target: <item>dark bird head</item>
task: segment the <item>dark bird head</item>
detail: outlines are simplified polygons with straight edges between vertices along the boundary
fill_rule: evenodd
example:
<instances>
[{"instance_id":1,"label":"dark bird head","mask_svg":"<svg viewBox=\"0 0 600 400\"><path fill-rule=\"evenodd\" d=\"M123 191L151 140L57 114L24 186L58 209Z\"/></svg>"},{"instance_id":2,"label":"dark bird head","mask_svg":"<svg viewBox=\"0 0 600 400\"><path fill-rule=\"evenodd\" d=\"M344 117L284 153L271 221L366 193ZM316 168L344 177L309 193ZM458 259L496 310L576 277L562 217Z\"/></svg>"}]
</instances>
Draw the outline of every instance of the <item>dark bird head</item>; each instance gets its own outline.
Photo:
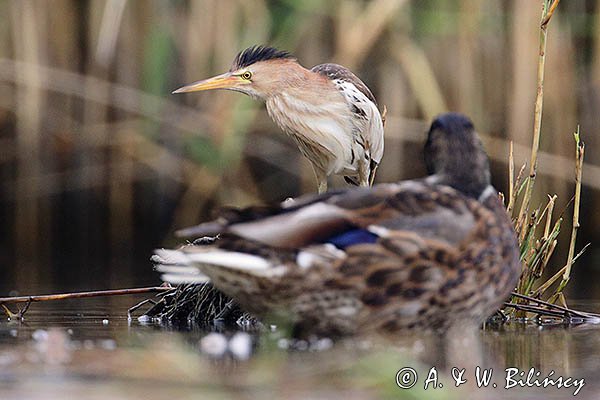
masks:
<instances>
[{"instance_id":1,"label":"dark bird head","mask_svg":"<svg viewBox=\"0 0 600 400\"><path fill-rule=\"evenodd\" d=\"M275 93L284 89L298 78L298 74L303 68L298 64L296 59L288 52L265 46L252 46L239 53L235 58L229 71L220 75L193 83L177 89L172 93L179 93L219 89L226 89L241 92L256 98L266 98Z\"/></svg>"},{"instance_id":2,"label":"dark bird head","mask_svg":"<svg viewBox=\"0 0 600 400\"><path fill-rule=\"evenodd\" d=\"M436 183L448 185L470 197L479 198L483 192L490 184L489 160L471 121L468 117L457 113L447 113L439 116L434 120L430 128L424 150L425 161L428 173Z\"/></svg>"}]
</instances>

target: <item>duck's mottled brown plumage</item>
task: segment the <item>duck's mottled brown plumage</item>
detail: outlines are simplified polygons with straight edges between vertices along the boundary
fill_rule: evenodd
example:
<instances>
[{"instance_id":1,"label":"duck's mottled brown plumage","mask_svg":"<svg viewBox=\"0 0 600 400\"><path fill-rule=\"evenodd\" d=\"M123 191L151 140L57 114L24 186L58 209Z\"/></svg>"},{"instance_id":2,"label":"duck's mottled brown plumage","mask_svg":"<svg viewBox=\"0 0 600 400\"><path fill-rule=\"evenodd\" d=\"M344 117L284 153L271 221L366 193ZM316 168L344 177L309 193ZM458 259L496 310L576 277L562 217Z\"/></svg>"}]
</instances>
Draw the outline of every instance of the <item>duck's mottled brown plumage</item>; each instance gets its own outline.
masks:
<instances>
[{"instance_id":1,"label":"duck's mottled brown plumage","mask_svg":"<svg viewBox=\"0 0 600 400\"><path fill-rule=\"evenodd\" d=\"M292 201L278 208L261 209L254 219L251 210L229 213L228 217L197 227L194 233L209 234L222 233L220 238L214 245L186 247L184 257L209 277L215 286L238 301L241 306L258 315L280 314L289 318L301 329L327 334L346 334L373 330L391 333L412 328L444 330L454 324L480 322L498 308L516 284L520 268L518 247L511 223L495 191L489 184L489 171L472 169L470 185L460 184L452 174L453 158L479 159L487 170L487 159L474 131L465 124L466 117L450 113L437 119L429 133L430 140L447 142L435 147L441 152L432 158L432 142L428 146L432 175L426 179L335 192ZM229 266L206 255L223 250L222 257L242 257ZM160 253L168 264L169 253ZM460 153L461 146L470 151ZM459 190L466 187L466 194Z\"/></svg>"}]
</instances>

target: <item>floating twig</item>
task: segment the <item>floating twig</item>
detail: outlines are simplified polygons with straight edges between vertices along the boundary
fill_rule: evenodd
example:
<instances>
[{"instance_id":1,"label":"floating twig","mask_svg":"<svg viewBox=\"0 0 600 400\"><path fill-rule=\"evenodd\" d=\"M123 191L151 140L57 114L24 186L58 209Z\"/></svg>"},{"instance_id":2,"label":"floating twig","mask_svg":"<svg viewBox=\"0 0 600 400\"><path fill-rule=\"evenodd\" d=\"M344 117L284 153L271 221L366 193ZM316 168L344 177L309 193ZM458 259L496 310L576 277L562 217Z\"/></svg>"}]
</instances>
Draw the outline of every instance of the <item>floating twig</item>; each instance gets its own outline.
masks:
<instances>
[{"instance_id":1,"label":"floating twig","mask_svg":"<svg viewBox=\"0 0 600 400\"><path fill-rule=\"evenodd\" d=\"M30 304L34 302L40 302L60 300L71 299L77 299L95 297L115 296L152 293L161 292L172 290L171 286L160 286L158 287L130 288L126 289L105 290L68 293L41 295L24 296L4 297L0 297L0 305L9 318L13 318L22 319ZM11 312L6 305L11 304L19 304L22 303L27 303L24 309L20 310L16 313Z\"/></svg>"}]
</instances>

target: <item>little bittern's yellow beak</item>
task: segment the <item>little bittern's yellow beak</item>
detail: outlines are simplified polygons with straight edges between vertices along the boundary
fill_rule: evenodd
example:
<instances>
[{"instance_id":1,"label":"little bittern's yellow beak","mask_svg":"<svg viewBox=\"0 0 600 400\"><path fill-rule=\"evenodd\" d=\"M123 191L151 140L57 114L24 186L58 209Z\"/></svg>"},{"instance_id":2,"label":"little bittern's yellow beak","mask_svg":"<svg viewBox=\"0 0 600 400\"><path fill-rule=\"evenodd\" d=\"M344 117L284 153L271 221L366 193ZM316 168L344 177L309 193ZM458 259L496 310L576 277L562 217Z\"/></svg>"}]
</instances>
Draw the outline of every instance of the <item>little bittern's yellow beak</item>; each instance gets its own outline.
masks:
<instances>
[{"instance_id":1,"label":"little bittern's yellow beak","mask_svg":"<svg viewBox=\"0 0 600 400\"><path fill-rule=\"evenodd\" d=\"M223 74L210 78L204 80L198 81L180 88L172 92L173 94L178 93L201 91L215 89L230 89L236 86L243 81L240 77L227 72Z\"/></svg>"}]
</instances>

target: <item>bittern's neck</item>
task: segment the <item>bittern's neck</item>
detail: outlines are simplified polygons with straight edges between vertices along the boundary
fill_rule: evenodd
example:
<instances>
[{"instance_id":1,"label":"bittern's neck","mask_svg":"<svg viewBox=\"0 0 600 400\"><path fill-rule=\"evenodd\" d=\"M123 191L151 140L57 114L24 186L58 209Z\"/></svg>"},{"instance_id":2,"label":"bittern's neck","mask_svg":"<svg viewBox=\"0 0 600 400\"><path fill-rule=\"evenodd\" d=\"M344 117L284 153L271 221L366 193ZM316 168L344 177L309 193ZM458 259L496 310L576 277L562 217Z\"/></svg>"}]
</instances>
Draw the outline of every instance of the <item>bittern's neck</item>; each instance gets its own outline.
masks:
<instances>
[{"instance_id":1,"label":"bittern's neck","mask_svg":"<svg viewBox=\"0 0 600 400\"><path fill-rule=\"evenodd\" d=\"M274 79L279 79L276 85L269 85L273 89L265 93L265 98L268 112L278 125L283 128L286 132L303 135L309 132L321 131L333 121L338 124L344 124L348 111L348 107L344 100L343 96L331 81L321 75L308 70L296 63L288 65L286 73Z\"/></svg>"},{"instance_id":2,"label":"bittern's neck","mask_svg":"<svg viewBox=\"0 0 600 400\"><path fill-rule=\"evenodd\" d=\"M293 98L301 102L305 102L314 104L323 102L331 99L332 93L337 96L339 95L329 80L303 67L295 60L284 59L270 62L269 69L270 73L264 74L260 81L256 81L257 91L261 93L260 97L266 100L279 97Z\"/></svg>"},{"instance_id":3,"label":"bittern's neck","mask_svg":"<svg viewBox=\"0 0 600 400\"><path fill-rule=\"evenodd\" d=\"M267 111L275 123L284 131L295 139L304 155L310 159L316 171L325 175L341 172L346 166L345 161L353 158L351 135L347 134L353 131L354 127L349 117L351 112L343 96L330 81L306 69L305 73L300 71L296 76L302 79L287 80L285 87L273 92L266 100Z\"/></svg>"}]
</instances>

